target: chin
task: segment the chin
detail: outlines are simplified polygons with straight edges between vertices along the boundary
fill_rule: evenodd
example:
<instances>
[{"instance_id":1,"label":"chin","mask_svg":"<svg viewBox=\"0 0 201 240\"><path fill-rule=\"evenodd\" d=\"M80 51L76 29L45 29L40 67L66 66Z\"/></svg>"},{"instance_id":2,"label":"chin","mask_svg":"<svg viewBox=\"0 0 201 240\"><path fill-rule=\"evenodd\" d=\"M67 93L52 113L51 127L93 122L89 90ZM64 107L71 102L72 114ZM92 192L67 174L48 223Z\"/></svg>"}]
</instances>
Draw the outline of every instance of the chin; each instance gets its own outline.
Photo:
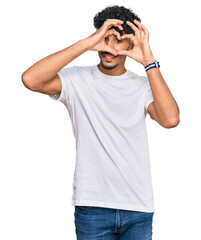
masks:
<instances>
[{"instance_id":1,"label":"chin","mask_svg":"<svg viewBox=\"0 0 201 240\"><path fill-rule=\"evenodd\" d=\"M102 61L101 59L101 64L104 69L111 70L117 67L119 64L112 65L108 65L102 62Z\"/></svg>"}]
</instances>

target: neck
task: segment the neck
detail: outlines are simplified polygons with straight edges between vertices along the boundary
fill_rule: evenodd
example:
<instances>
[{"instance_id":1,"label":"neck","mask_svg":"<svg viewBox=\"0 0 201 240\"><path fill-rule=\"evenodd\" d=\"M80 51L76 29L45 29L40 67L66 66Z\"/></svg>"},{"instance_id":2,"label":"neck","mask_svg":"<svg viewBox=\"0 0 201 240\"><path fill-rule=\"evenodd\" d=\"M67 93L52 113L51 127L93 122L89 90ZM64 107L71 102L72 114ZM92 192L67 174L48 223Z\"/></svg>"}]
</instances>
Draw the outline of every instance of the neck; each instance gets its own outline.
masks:
<instances>
[{"instance_id":1,"label":"neck","mask_svg":"<svg viewBox=\"0 0 201 240\"><path fill-rule=\"evenodd\" d=\"M115 68L111 69L106 69L102 66L101 62L97 65L99 69L102 73L109 75L116 76L124 74L127 70L126 70L125 66L123 66L117 65Z\"/></svg>"}]
</instances>

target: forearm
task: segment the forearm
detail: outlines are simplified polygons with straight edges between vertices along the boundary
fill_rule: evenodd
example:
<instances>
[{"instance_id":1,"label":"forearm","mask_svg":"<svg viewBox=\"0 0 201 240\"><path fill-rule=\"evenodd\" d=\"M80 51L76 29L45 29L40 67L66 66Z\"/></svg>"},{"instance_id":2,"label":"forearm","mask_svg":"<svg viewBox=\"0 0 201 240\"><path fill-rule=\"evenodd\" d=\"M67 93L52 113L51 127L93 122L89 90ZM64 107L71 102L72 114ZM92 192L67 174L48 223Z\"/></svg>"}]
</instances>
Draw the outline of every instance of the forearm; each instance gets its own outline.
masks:
<instances>
[{"instance_id":1,"label":"forearm","mask_svg":"<svg viewBox=\"0 0 201 240\"><path fill-rule=\"evenodd\" d=\"M23 81L31 81L31 84L35 84L40 82L40 83L45 82L53 78L57 73L60 70L76 58L88 50L87 47L86 41L87 40L83 39L64 49L50 55L40 60L27 69L22 75Z\"/></svg>"},{"instance_id":2,"label":"forearm","mask_svg":"<svg viewBox=\"0 0 201 240\"><path fill-rule=\"evenodd\" d=\"M179 109L177 104L168 87L164 79L163 78L159 68L153 68L146 71L147 75L151 88L154 101L155 110L160 121L160 122L165 124L174 123L179 121Z\"/></svg>"}]
</instances>

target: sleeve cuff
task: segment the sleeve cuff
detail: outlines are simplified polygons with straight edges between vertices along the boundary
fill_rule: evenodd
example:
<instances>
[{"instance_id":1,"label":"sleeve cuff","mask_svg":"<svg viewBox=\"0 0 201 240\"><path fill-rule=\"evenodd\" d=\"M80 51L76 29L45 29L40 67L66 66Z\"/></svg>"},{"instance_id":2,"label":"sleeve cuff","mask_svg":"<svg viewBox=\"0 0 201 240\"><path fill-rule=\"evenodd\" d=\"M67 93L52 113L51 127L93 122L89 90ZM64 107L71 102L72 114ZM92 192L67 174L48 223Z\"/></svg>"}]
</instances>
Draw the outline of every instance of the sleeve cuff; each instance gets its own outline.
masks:
<instances>
[{"instance_id":1,"label":"sleeve cuff","mask_svg":"<svg viewBox=\"0 0 201 240\"><path fill-rule=\"evenodd\" d=\"M147 87L145 100L145 104L144 105L147 112L147 109L150 103L154 102L154 100L151 89L148 79L147 80Z\"/></svg>"},{"instance_id":2,"label":"sleeve cuff","mask_svg":"<svg viewBox=\"0 0 201 240\"><path fill-rule=\"evenodd\" d=\"M61 87L61 92L56 94L49 94L49 97L55 101L60 101L66 105L67 103L66 104L65 91L64 86L65 86L64 82L65 80L63 71L62 69L57 73L61 81L62 89Z\"/></svg>"},{"instance_id":3,"label":"sleeve cuff","mask_svg":"<svg viewBox=\"0 0 201 240\"><path fill-rule=\"evenodd\" d=\"M154 100L152 96L151 98L150 98L146 101L145 105L146 111L150 103L152 103Z\"/></svg>"}]
</instances>

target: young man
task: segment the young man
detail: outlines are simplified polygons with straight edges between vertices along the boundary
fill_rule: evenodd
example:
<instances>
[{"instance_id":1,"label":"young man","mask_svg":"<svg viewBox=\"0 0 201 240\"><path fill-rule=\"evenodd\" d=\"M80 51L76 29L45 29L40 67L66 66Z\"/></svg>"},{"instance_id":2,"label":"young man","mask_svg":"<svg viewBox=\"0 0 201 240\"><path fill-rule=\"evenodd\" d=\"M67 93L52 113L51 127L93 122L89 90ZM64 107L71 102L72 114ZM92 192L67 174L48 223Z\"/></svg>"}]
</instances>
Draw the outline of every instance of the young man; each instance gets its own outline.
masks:
<instances>
[{"instance_id":1,"label":"young man","mask_svg":"<svg viewBox=\"0 0 201 240\"><path fill-rule=\"evenodd\" d=\"M161 74L159 68L159 64L153 56L149 43L149 32L141 22L140 18L129 9L115 5L108 7L97 14L94 18L94 26L98 30L85 39L80 40L74 44L37 62L23 73L22 80L25 86L31 90L47 94L52 98L63 103L67 107L72 122L73 130L76 141L76 164L74 178L72 203L75 207L75 220L77 239L102 239L107 240L111 239L128 240L134 239L147 240L152 239L152 220L154 212L154 206L145 118L148 112L152 119L158 122L162 127L171 128L179 125L179 108ZM64 68L68 64L82 54L89 50L98 51L101 63L91 66L76 66ZM127 56L143 65L147 76L140 76L133 72L126 69L124 64Z\"/></svg>"}]
</instances>

